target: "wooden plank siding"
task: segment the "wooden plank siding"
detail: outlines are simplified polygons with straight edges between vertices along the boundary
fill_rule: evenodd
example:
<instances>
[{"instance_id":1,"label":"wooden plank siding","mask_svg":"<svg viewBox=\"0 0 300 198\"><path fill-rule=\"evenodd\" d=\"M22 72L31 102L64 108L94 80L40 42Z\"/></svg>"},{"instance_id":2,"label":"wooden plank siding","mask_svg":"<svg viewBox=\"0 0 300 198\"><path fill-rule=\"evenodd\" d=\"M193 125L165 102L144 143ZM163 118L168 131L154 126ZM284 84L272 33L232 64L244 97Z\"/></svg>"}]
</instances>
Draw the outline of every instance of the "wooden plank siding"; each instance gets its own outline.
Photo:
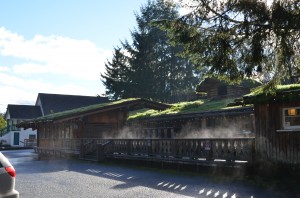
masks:
<instances>
[{"instance_id":1,"label":"wooden plank siding","mask_svg":"<svg viewBox=\"0 0 300 198\"><path fill-rule=\"evenodd\" d=\"M207 91L207 97L210 98L214 98L218 96L218 87L214 86L216 87L213 87Z\"/></svg>"},{"instance_id":2,"label":"wooden plank siding","mask_svg":"<svg viewBox=\"0 0 300 198\"><path fill-rule=\"evenodd\" d=\"M294 164L300 164L300 131L279 131L283 129L282 113L282 109L286 107L300 106L300 102L294 102L292 103L282 103L256 104L254 110L255 108L256 142L256 150L259 154L262 159Z\"/></svg>"},{"instance_id":3,"label":"wooden plank siding","mask_svg":"<svg viewBox=\"0 0 300 198\"><path fill-rule=\"evenodd\" d=\"M198 92L202 92L207 93L207 98L211 99L212 98L237 97L241 97L246 94L250 93L250 90L255 87L260 86L260 83L253 81L245 80L241 82L238 84L232 85L227 83L227 82L213 78L206 78L198 85L197 86L196 91Z\"/></svg>"},{"instance_id":4,"label":"wooden plank siding","mask_svg":"<svg viewBox=\"0 0 300 198\"><path fill-rule=\"evenodd\" d=\"M227 86L227 94L223 96L230 97L232 97L241 96L250 92L250 89L248 88L236 86ZM219 90L218 92L219 87L215 86L212 86L207 92L207 98L215 98L222 97L222 95L219 95Z\"/></svg>"},{"instance_id":5,"label":"wooden plank siding","mask_svg":"<svg viewBox=\"0 0 300 198\"><path fill-rule=\"evenodd\" d=\"M39 139L38 143L38 147L52 149L79 149L79 146L74 146L73 142L75 138L79 140L86 138L100 138L111 137L115 134L119 132L124 125L124 123L127 117L127 112L121 111L112 111L105 114L103 113L87 116L79 120L75 120L59 122L49 122L41 123L38 128Z\"/></svg>"},{"instance_id":6,"label":"wooden plank siding","mask_svg":"<svg viewBox=\"0 0 300 198\"><path fill-rule=\"evenodd\" d=\"M227 95L230 96L239 96L247 94L250 92L250 88L246 88L241 86L227 86Z\"/></svg>"},{"instance_id":7,"label":"wooden plank siding","mask_svg":"<svg viewBox=\"0 0 300 198\"><path fill-rule=\"evenodd\" d=\"M210 114L208 114L212 112L201 114L196 114L176 116L173 117L171 116L165 118L149 119L140 120L128 122L127 126L132 134L133 138L233 138L244 137L248 135L254 135L254 117L252 108L241 108L238 113L238 110L234 113L228 110Z\"/></svg>"},{"instance_id":8,"label":"wooden plank siding","mask_svg":"<svg viewBox=\"0 0 300 198\"><path fill-rule=\"evenodd\" d=\"M70 145L70 150L72 147L72 145L68 144L65 143L75 138L80 137L80 131L82 127L80 127L80 124L72 122L68 123L63 123L53 124L49 123L41 125L39 129L39 141L38 145L39 147L48 148L63 148L67 149Z\"/></svg>"}]
</instances>

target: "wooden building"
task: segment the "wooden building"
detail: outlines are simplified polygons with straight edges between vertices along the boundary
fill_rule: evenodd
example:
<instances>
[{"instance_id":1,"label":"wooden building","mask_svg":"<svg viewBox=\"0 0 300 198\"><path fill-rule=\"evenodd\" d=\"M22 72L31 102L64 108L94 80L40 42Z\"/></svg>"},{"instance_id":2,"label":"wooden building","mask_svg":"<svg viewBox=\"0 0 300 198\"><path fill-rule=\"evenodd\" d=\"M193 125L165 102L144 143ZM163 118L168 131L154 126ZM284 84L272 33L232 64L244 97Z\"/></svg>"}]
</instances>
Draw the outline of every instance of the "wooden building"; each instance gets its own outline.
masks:
<instances>
[{"instance_id":1,"label":"wooden building","mask_svg":"<svg viewBox=\"0 0 300 198\"><path fill-rule=\"evenodd\" d=\"M207 94L207 98L210 99L231 98L241 97L246 94L249 94L252 88L254 88L260 85L261 84L257 82L252 80L245 80L243 81L239 84L235 85L231 85L225 82L226 81L219 80L215 78L206 78L197 86L196 91L198 92L202 92Z\"/></svg>"},{"instance_id":2,"label":"wooden building","mask_svg":"<svg viewBox=\"0 0 300 198\"><path fill-rule=\"evenodd\" d=\"M141 99L130 99L126 100L122 100L114 102L105 103L92 105L52 114L37 118L18 124L18 127L37 129L37 148L40 152L47 151L59 152L63 151L70 152L79 152L80 147L88 143L93 139L102 139L115 136L120 132L121 132L127 119L129 111L141 108L151 108L159 110L165 109L169 107L168 105L147 100Z\"/></svg>"},{"instance_id":3,"label":"wooden building","mask_svg":"<svg viewBox=\"0 0 300 198\"><path fill-rule=\"evenodd\" d=\"M293 86L281 86L273 95L262 92L257 94L249 95L244 97L244 101L247 103L254 104L256 136L256 150L257 154L261 159L276 162L281 162L291 164L300 164L300 85L295 85Z\"/></svg>"},{"instance_id":4,"label":"wooden building","mask_svg":"<svg viewBox=\"0 0 300 198\"><path fill-rule=\"evenodd\" d=\"M211 161L215 159L221 159L224 161L232 161L236 160L249 161L253 160L254 137L249 137L248 133L253 131L253 111L252 107L235 108L223 110L161 116L142 120L127 121L129 111L144 108L163 110L171 106L164 104L142 99L129 99L108 103L89 106L52 114L18 124L18 127L38 129L38 141L36 151L40 154L65 156L70 154L72 155L76 154L85 159L99 161L111 158L115 159L119 158L126 159L141 159L146 156L147 160L160 161L166 161L174 163L199 163L204 160Z\"/></svg>"},{"instance_id":5,"label":"wooden building","mask_svg":"<svg viewBox=\"0 0 300 198\"><path fill-rule=\"evenodd\" d=\"M150 118L135 119L127 122L127 124L134 138L233 138L254 136L254 117L253 113L254 111L252 107L240 107L224 110L217 110L205 111L194 113L185 113L157 116Z\"/></svg>"},{"instance_id":6,"label":"wooden building","mask_svg":"<svg viewBox=\"0 0 300 198\"><path fill-rule=\"evenodd\" d=\"M166 115L131 120L127 120L129 111L144 108L163 110L171 106L143 99L132 99L93 105L51 114L21 123L17 127L37 129L38 152L72 152L83 155L96 150L98 157L126 158L135 157L140 159L142 155L148 159L177 161L177 159L184 160L188 159L190 163L198 163L200 158L234 160L252 160L254 155L263 161L274 162L281 162L289 164L300 164L300 85L284 86L277 90L275 95L269 95L262 91L244 97L245 104L254 104L254 107L244 107L194 113ZM104 145L105 141L110 143Z\"/></svg>"}]
</instances>

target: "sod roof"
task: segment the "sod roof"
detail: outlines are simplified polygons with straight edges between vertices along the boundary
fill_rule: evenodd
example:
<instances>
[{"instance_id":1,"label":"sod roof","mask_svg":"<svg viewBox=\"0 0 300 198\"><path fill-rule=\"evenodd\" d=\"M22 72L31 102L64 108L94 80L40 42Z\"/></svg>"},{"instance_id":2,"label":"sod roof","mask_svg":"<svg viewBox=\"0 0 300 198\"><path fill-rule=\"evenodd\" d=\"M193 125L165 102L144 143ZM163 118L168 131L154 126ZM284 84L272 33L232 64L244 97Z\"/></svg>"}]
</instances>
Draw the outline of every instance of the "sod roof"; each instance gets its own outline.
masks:
<instances>
[{"instance_id":1,"label":"sod roof","mask_svg":"<svg viewBox=\"0 0 300 198\"><path fill-rule=\"evenodd\" d=\"M188 102L181 102L173 104L171 104L171 107L167 109L161 111L153 110L141 110L136 112L132 112L130 115L128 120L131 121L139 120L144 119L163 119L161 118L171 119L176 117L181 116L187 117L187 115L196 116L216 115L225 113L223 112L228 112L239 111L238 109L242 107L240 106L234 106L228 107L228 104L232 103L235 99L231 99L213 100L202 99L200 100Z\"/></svg>"},{"instance_id":2,"label":"sod roof","mask_svg":"<svg viewBox=\"0 0 300 198\"><path fill-rule=\"evenodd\" d=\"M300 99L300 84L291 84L289 85L277 85L274 89L268 90L267 90L263 87L258 87L260 88L256 89L249 94L243 97L245 105L246 104L267 103L272 102L281 101L279 102L290 101L299 101Z\"/></svg>"},{"instance_id":3,"label":"sod roof","mask_svg":"<svg viewBox=\"0 0 300 198\"><path fill-rule=\"evenodd\" d=\"M125 99L112 102L106 103L97 104L79 108L74 109L56 113L50 114L46 116L40 117L26 121L19 124L18 127L25 127L33 123L42 122L49 122L74 119L89 115L111 111L116 110L124 110L128 111L135 110L141 108L150 108L163 110L164 109L169 108L169 105L152 101L144 99L138 98L133 98L129 99Z\"/></svg>"}]
</instances>

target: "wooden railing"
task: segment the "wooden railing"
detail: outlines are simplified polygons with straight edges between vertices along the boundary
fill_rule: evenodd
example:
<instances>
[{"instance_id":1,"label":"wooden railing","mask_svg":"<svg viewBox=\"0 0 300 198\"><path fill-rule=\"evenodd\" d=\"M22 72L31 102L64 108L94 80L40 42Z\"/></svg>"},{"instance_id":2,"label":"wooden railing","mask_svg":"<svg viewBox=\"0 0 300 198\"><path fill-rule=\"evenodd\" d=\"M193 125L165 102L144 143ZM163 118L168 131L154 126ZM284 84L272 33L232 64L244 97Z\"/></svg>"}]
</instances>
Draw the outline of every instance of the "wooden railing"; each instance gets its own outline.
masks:
<instances>
[{"instance_id":1,"label":"wooden railing","mask_svg":"<svg viewBox=\"0 0 300 198\"><path fill-rule=\"evenodd\" d=\"M95 152L96 154L97 150L97 145L105 143L108 140L103 139L99 139L93 138L95 139L87 138L83 138L85 139L81 139L80 148L80 154L83 159L85 155L91 153Z\"/></svg>"},{"instance_id":2,"label":"wooden railing","mask_svg":"<svg viewBox=\"0 0 300 198\"><path fill-rule=\"evenodd\" d=\"M80 154L81 159L91 154L95 155L98 161L103 161L109 157L130 158L140 159L167 160L175 161L180 160L188 161L192 163L197 163L200 161L215 161L222 160L227 162L242 161L252 162L255 152L255 138L210 138L204 139L201 139L65 139L59 142L59 145L54 144L51 148L45 144L41 144L45 147L40 147L39 149L53 150L54 151L74 152Z\"/></svg>"},{"instance_id":3,"label":"wooden railing","mask_svg":"<svg viewBox=\"0 0 300 198\"><path fill-rule=\"evenodd\" d=\"M24 142L20 141L20 142L24 144L24 147L33 147L37 146L37 140L35 139L24 139Z\"/></svg>"},{"instance_id":4,"label":"wooden railing","mask_svg":"<svg viewBox=\"0 0 300 198\"><path fill-rule=\"evenodd\" d=\"M81 141L78 139L63 139L62 142L62 148L65 149L74 150L78 150L80 149Z\"/></svg>"},{"instance_id":5,"label":"wooden railing","mask_svg":"<svg viewBox=\"0 0 300 198\"><path fill-rule=\"evenodd\" d=\"M217 159L229 161L234 161L238 160L243 161L252 161L253 159L255 149L254 146L254 138L236 138L232 139L224 138L219 139L117 139L105 140L111 142L104 147L105 151L104 155L135 156L144 156L156 158L161 158L195 160L207 160L212 161Z\"/></svg>"}]
</instances>

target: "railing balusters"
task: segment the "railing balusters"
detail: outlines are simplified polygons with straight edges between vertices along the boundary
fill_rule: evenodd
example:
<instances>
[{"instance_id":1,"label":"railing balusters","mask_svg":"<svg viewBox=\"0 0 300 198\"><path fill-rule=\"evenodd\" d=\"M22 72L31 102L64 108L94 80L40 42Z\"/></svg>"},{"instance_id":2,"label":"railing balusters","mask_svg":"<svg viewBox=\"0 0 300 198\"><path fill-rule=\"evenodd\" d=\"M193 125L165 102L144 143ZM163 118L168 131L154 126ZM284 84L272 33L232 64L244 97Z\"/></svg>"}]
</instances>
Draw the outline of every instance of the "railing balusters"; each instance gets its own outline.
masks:
<instances>
[{"instance_id":1,"label":"railing balusters","mask_svg":"<svg viewBox=\"0 0 300 198\"><path fill-rule=\"evenodd\" d=\"M159 157L166 158L176 158L197 160L202 159L210 160L221 159L228 161L242 160L247 161L251 161L254 150L254 138L243 138L231 139L227 138L211 139L206 139L203 138L199 139L110 139L109 149L106 149L108 154L118 155L145 156L159 158ZM104 143L109 141L104 139L92 140L85 139L81 141L82 154L86 153L93 149L97 148L95 144ZM78 141L69 140L64 142L64 145L73 148L78 148Z\"/></svg>"}]
</instances>

